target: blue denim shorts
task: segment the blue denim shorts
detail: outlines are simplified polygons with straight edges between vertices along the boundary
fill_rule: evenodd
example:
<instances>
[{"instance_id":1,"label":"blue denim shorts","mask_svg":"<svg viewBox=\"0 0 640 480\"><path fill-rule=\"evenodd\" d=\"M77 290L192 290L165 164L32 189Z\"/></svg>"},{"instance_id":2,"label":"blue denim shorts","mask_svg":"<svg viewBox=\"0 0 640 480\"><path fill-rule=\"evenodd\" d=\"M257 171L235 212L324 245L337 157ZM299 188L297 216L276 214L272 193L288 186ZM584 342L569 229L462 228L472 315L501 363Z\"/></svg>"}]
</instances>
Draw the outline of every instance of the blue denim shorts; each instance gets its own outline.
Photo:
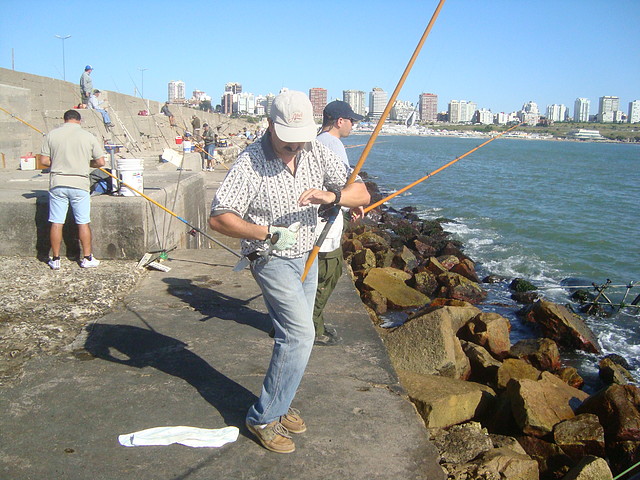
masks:
<instances>
[{"instance_id":1,"label":"blue denim shorts","mask_svg":"<svg viewBox=\"0 0 640 480\"><path fill-rule=\"evenodd\" d=\"M84 190L69 187L59 186L49 190L49 222L53 223L64 224L65 222L69 206L71 206L76 224L86 224L90 223L90 193Z\"/></svg>"}]
</instances>

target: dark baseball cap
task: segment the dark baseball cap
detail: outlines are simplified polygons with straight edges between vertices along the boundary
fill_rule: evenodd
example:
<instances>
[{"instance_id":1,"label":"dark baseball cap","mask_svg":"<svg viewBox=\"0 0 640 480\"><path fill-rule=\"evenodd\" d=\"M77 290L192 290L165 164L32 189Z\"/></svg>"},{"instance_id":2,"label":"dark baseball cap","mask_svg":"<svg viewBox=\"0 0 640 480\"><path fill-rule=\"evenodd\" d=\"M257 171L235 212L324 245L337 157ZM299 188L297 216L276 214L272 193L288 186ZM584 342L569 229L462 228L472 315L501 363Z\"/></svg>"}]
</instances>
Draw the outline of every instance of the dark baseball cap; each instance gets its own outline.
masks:
<instances>
[{"instance_id":1,"label":"dark baseball cap","mask_svg":"<svg viewBox=\"0 0 640 480\"><path fill-rule=\"evenodd\" d=\"M330 118L335 119L342 118L346 118L350 119L354 121L359 121L364 118L362 115L356 114L348 103L340 100L336 100L327 104L324 109L324 114Z\"/></svg>"}]
</instances>

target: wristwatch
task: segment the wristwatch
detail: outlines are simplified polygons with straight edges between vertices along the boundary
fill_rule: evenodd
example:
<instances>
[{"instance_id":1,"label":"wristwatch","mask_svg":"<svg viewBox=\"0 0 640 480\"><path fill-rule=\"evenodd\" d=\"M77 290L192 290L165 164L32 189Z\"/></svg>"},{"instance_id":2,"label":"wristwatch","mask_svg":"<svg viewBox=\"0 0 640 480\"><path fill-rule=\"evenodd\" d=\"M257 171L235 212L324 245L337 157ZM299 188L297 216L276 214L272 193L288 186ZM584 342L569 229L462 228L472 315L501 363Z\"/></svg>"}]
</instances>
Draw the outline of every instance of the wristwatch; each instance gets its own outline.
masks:
<instances>
[{"instance_id":1,"label":"wristwatch","mask_svg":"<svg viewBox=\"0 0 640 480\"><path fill-rule=\"evenodd\" d=\"M333 205L339 205L339 203L341 199L341 191L339 190L331 190L332 193L334 193L335 197L334 201L330 203Z\"/></svg>"}]
</instances>

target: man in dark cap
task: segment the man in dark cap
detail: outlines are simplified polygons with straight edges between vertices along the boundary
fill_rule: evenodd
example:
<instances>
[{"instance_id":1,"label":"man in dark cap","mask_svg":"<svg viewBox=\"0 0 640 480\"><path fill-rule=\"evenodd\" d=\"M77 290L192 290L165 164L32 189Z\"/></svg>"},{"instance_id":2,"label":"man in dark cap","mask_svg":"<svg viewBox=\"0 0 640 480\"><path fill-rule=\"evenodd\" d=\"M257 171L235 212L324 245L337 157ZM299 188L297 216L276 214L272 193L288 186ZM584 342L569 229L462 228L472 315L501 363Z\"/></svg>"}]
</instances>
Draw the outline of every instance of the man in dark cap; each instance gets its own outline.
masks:
<instances>
[{"instance_id":1,"label":"man in dark cap","mask_svg":"<svg viewBox=\"0 0 640 480\"><path fill-rule=\"evenodd\" d=\"M336 330L325 325L323 310L342 273L342 257L341 240L344 223L342 211L339 213L334 222L320 249L318 256L318 285L314 307L313 319L316 336L314 344L327 346L336 344L339 340ZM350 171L350 167L346 151L341 139L350 135L353 125L364 118L362 115L356 114L347 102L336 100L326 105L323 111L323 124L317 140L324 144L336 154ZM315 233L319 236L324 228L327 220L320 215ZM352 210L352 219L361 218L363 214L363 208Z\"/></svg>"},{"instance_id":2,"label":"man in dark cap","mask_svg":"<svg viewBox=\"0 0 640 480\"><path fill-rule=\"evenodd\" d=\"M85 109L89 102L89 99L93 91L91 75L93 68L91 65L86 65L84 72L81 76L80 82L81 102L85 107Z\"/></svg>"}]
</instances>

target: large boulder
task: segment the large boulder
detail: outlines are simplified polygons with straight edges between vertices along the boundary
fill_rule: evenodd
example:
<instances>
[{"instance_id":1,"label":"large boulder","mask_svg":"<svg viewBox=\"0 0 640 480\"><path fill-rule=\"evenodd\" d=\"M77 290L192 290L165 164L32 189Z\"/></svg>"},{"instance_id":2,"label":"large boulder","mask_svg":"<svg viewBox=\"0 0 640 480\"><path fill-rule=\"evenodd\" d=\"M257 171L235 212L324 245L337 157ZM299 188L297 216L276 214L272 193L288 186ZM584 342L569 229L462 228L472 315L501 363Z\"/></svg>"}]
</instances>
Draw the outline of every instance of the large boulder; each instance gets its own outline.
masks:
<instances>
[{"instance_id":1,"label":"large boulder","mask_svg":"<svg viewBox=\"0 0 640 480\"><path fill-rule=\"evenodd\" d=\"M446 463L460 464L468 462L474 459L483 452L493 449L493 442L486 429L482 427L480 423L476 422L469 422L445 428L434 428L430 429L430 440L436 448L440 456L440 463Z\"/></svg>"},{"instance_id":2,"label":"large boulder","mask_svg":"<svg viewBox=\"0 0 640 480\"><path fill-rule=\"evenodd\" d=\"M494 478L509 480L539 480L539 471L537 462L526 454L517 453L507 448L497 448L483 453L480 458L474 461L482 471L493 472L498 475Z\"/></svg>"},{"instance_id":3,"label":"large boulder","mask_svg":"<svg viewBox=\"0 0 640 480\"><path fill-rule=\"evenodd\" d=\"M494 358L484 347L464 340L460 340L463 350L469 359L471 367L471 373L470 380L477 381L495 387L497 378L497 373L502 363Z\"/></svg>"},{"instance_id":4,"label":"large boulder","mask_svg":"<svg viewBox=\"0 0 640 480\"><path fill-rule=\"evenodd\" d=\"M401 382L428 428L447 427L468 421L482 415L492 407L495 396L494 392L491 388L477 383L443 377L435 375L425 375L403 370L397 370Z\"/></svg>"},{"instance_id":5,"label":"large boulder","mask_svg":"<svg viewBox=\"0 0 640 480\"><path fill-rule=\"evenodd\" d=\"M499 367L496 376L496 381L495 385L497 389L504 390L512 379L518 380L527 379L536 381L540 379L541 372L524 360L519 359L507 358Z\"/></svg>"},{"instance_id":6,"label":"large boulder","mask_svg":"<svg viewBox=\"0 0 640 480\"><path fill-rule=\"evenodd\" d=\"M351 258L351 266L354 272L358 272L361 271L365 273L372 269L372 268L376 267L376 257L373 251L367 248L365 248L356 252Z\"/></svg>"},{"instance_id":7,"label":"large boulder","mask_svg":"<svg viewBox=\"0 0 640 480\"><path fill-rule=\"evenodd\" d=\"M435 374L458 379L467 379L470 374L470 366L469 361L463 351L459 340L456 336L455 322L449 310L456 307L438 309L412 319L383 337L389 355L396 368L423 374Z\"/></svg>"},{"instance_id":8,"label":"large boulder","mask_svg":"<svg viewBox=\"0 0 640 480\"><path fill-rule=\"evenodd\" d=\"M592 353L599 353L600 348L596 337L581 317L569 311L566 307L541 299L533 304L522 309L521 312L526 320L535 324L540 327L544 336L555 340L559 345L582 350Z\"/></svg>"},{"instance_id":9,"label":"large boulder","mask_svg":"<svg viewBox=\"0 0 640 480\"><path fill-rule=\"evenodd\" d=\"M618 441L640 441L640 388L632 385L618 385L614 384L596 393L584 401L578 409L578 413L591 413L597 415L604 430L607 443Z\"/></svg>"},{"instance_id":10,"label":"large boulder","mask_svg":"<svg viewBox=\"0 0 640 480\"><path fill-rule=\"evenodd\" d=\"M480 281L475 270L475 266L473 262L467 258L463 258L459 263L453 266L450 270L451 272L459 274L467 278L473 282L478 283Z\"/></svg>"},{"instance_id":11,"label":"large boulder","mask_svg":"<svg viewBox=\"0 0 640 480\"><path fill-rule=\"evenodd\" d=\"M486 298L487 292L481 288L479 284L474 282L459 274L447 271L437 276L438 281L441 286L440 291L440 295L449 298L466 301L473 304L477 304Z\"/></svg>"},{"instance_id":12,"label":"large boulder","mask_svg":"<svg viewBox=\"0 0 640 480\"><path fill-rule=\"evenodd\" d=\"M518 441L525 451L531 458L535 459L538 464L540 474L542 479L558 479L563 477L576 463L563 452L561 448L553 443L540 438L529 436L520 436Z\"/></svg>"},{"instance_id":13,"label":"large boulder","mask_svg":"<svg viewBox=\"0 0 640 480\"><path fill-rule=\"evenodd\" d=\"M402 278L403 272L400 270L389 268L371 268L364 279L363 283L369 288L376 291L388 300L388 307L401 309L420 306L424 305L430 301L428 297L407 285Z\"/></svg>"},{"instance_id":14,"label":"large boulder","mask_svg":"<svg viewBox=\"0 0 640 480\"><path fill-rule=\"evenodd\" d=\"M562 480L596 480L611 479L613 475L606 461L602 458L595 456L586 456L579 461L577 465L570 470Z\"/></svg>"},{"instance_id":15,"label":"large boulder","mask_svg":"<svg viewBox=\"0 0 640 480\"><path fill-rule=\"evenodd\" d=\"M399 269L409 272L413 271L418 265L418 260L414 253L410 249L403 245L395 254L392 261L392 266Z\"/></svg>"},{"instance_id":16,"label":"large boulder","mask_svg":"<svg viewBox=\"0 0 640 480\"><path fill-rule=\"evenodd\" d=\"M611 357L604 357L599 363L599 376L605 385L614 384L620 384L622 385L635 382L635 380L628 370L621 365L617 363Z\"/></svg>"},{"instance_id":17,"label":"large boulder","mask_svg":"<svg viewBox=\"0 0 640 480\"><path fill-rule=\"evenodd\" d=\"M554 442L571 458L576 462L587 455L593 455L601 457L605 457L605 445L604 430L596 415L590 414L579 414L574 417L563 421L554 426L553 435Z\"/></svg>"},{"instance_id":18,"label":"large boulder","mask_svg":"<svg viewBox=\"0 0 640 480\"><path fill-rule=\"evenodd\" d=\"M436 276L432 273L428 271L415 273L410 283L415 289L428 296L433 296L437 289L439 285Z\"/></svg>"},{"instance_id":19,"label":"large boulder","mask_svg":"<svg viewBox=\"0 0 640 480\"><path fill-rule=\"evenodd\" d=\"M577 370L575 367L567 366L568 367L563 367L555 374L562 380L569 385L575 388L580 389L584 386L584 379L579 375Z\"/></svg>"},{"instance_id":20,"label":"large boulder","mask_svg":"<svg viewBox=\"0 0 640 480\"><path fill-rule=\"evenodd\" d=\"M519 380L512 379L507 386L507 394L510 398L512 410L515 420L525 434L538 437L542 437L553 431L553 427L561 421L575 416L573 407L577 407L588 398L588 394L569 386L560 379L548 372L543 372L539 381L523 379Z\"/></svg>"},{"instance_id":21,"label":"large boulder","mask_svg":"<svg viewBox=\"0 0 640 480\"><path fill-rule=\"evenodd\" d=\"M470 320L459 332L459 337L472 342L485 348L497 358L504 358L505 354L509 351L511 347L509 334L511 326L509 320L494 312L483 312Z\"/></svg>"},{"instance_id":22,"label":"large boulder","mask_svg":"<svg viewBox=\"0 0 640 480\"><path fill-rule=\"evenodd\" d=\"M561 368L560 353L557 345L553 340L546 338L539 338L537 339L524 339L519 341L511 347L509 352L511 356L525 360L538 369L541 370L556 372Z\"/></svg>"}]
</instances>

